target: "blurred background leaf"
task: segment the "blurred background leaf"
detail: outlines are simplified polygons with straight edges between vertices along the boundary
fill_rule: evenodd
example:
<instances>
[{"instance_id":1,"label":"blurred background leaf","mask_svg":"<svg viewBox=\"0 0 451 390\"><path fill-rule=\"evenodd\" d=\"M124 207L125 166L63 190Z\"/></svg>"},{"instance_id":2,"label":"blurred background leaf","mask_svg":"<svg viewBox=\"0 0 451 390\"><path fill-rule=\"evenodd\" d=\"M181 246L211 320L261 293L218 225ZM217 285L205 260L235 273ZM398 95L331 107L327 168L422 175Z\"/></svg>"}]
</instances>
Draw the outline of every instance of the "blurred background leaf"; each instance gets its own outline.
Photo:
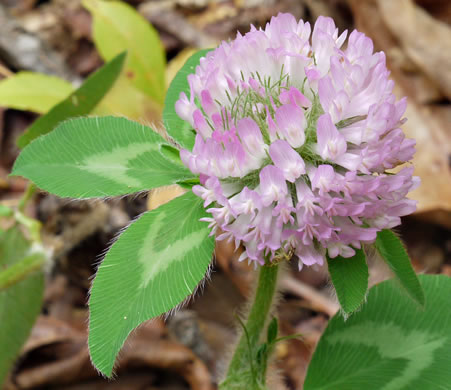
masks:
<instances>
[{"instance_id":1,"label":"blurred background leaf","mask_svg":"<svg viewBox=\"0 0 451 390\"><path fill-rule=\"evenodd\" d=\"M0 81L0 105L11 108L22 110L27 110L42 114L47 112L55 105L72 93L73 89L72 84L57 77L31 72L18 72L17 74Z\"/></svg>"},{"instance_id":2,"label":"blurred background leaf","mask_svg":"<svg viewBox=\"0 0 451 390\"><path fill-rule=\"evenodd\" d=\"M18 140L18 145L23 148L34 139L53 130L56 125L61 122L72 117L86 115L94 108L113 85L121 71L127 53L122 53L116 57L93 74L75 91L63 101L53 108L46 114L37 119L32 125Z\"/></svg>"},{"instance_id":3,"label":"blurred background leaf","mask_svg":"<svg viewBox=\"0 0 451 390\"><path fill-rule=\"evenodd\" d=\"M156 103L147 95L134 87L124 75L124 69L116 82L92 112L93 115L104 116L108 115L121 116L147 124L153 123L161 118L161 107Z\"/></svg>"},{"instance_id":4,"label":"blurred background leaf","mask_svg":"<svg viewBox=\"0 0 451 390\"><path fill-rule=\"evenodd\" d=\"M23 344L28 337L32 327L41 309L44 287L44 279L42 271L38 270L19 282L9 287L5 290L0 291L0 324L1 328L0 335L0 387L5 380L7 374L11 367ZM30 249L30 244L18 227L14 226L6 231L0 233L0 273L16 265L26 257Z\"/></svg>"},{"instance_id":5,"label":"blurred background leaf","mask_svg":"<svg viewBox=\"0 0 451 390\"><path fill-rule=\"evenodd\" d=\"M159 104L163 104L165 93L165 54L157 32L149 23L130 6L124 3L115 1L89 0L84 0L83 4L92 14L94 18L93 27L93 35L96 46L104 60L108 61L121 52L127 50L129 54L125 67L125 75L135 87L147 94Z\"/></svg>"}]
</instances>

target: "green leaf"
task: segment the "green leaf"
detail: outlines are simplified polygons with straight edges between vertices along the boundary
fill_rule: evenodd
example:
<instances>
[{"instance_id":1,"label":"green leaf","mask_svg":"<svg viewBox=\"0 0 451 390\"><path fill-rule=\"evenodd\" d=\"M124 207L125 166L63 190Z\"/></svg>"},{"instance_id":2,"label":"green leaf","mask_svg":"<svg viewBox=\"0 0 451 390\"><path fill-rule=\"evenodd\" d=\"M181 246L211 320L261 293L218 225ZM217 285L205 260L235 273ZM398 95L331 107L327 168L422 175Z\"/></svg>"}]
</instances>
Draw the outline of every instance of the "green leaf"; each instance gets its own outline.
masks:
<instances>
[{"instance_id":1,"label":"green leaf","mask_svg":"<svg viewBox=\"0 0 451 390\"><path fill-rule=\"evenodd\" d=\"M91 113L91 115L100 116L114 115L115 116L121 116L144 123L146 122L150 123L155 122L156 118L161 118L161 106L155 102L147 95L133 86L128 80L123 70L112 87Z\"/></svg>"},{"instance_id":2,"label":"green leaf","mask_svg":"<svg viewBox=\"0 0 451 390\"><path fill-rule=\"evenodd\" d=\"M390 230L382 230L378 235L375 244L376 247L382 257L387 263L399 281L413 299L421 305L425 303L424 293L419 282L408 255L400 239Z\"/></svg>"},{"instance_id":3,"label":"green leaf","mask_svg":"<svg viewBox=\"0 0 451 390\"><path fill-rule=\"evenodd\" d=\"M23 344L26 340L37 317L40 312L42 302L44 286L43 272L36 272L23 280L5 290L0 292L0 389ZM13 267L29 252L30 245L22 234L18 228L14 227L4 232L0 233L0 269L3 270Z\"/></svg>"},{"instance_id":4,"label":"green leaf","mask_svg":"<svg viewBox=\"0 0 451 390\"><path fill-rule=\"evenodd\" d=\"M125 59L126 53L122 53L93 74L89 76L81 86L63 101L54 107L45 115L37 119L23 135L18 140L18 146L22 148L36 138L52 131L57 124L69 118L88 114L100 101L113 85L121 71Z\"/></svg>"},{"instance_id":5,"label":"green leaf","mask_svg":"<svg viewBox=\"0 0 451 390\"><path fill-rule=\"evenodd\" d=\"M166 96L163 113L163 121L168 134L179 144L184 148L191 150L193 149L195 138L195 131L189 123L181 119L177 114L175 110L175 103L179 98L181 92L185 92L189 99L190 90L187 78L188 75L195 72L196 67L199 63L200 59L206 55L211 49L204 49L206 50L201 50L191 56L186 62L176 75L170 85Z\"/></svg>"},{"instance_id":6,"label":"green leaf","mask_svg":"<svg viewBox=\"0 0 451 390\"><path fill-rule=\"evenodd\" d=\"M28 231L28 235L33 242L37 243L41 243L41 229L42 225L37 219L29 217L20 211L17 210L14 214L15 220L20 224Z\"/></svg>"},{"instance_id":7,"label":"green leaf","mask_svg":"<svg viewBox=\"0 0 451 390\"><path fill-rule=\"evenodd\" d=\"M0 81L0 106L21 110L27 110L42 114L47 112L55 105L67 97L74 89L71 83L57 77L31 72L19 72L13 76Z\"/></svg>"},{"instance_id":8,"label":"green leaf","mask_svg":"<svg viewBox=\"0 0 451 390\"><path fill-rule=\"evenodd\" d=\"M39 138L30 144L19 156L14 165L12 174L23 176L33 181L38 187L62 197L87 198L127 194L176 183L193 177L192 173L184 167L182 163L167 159L159 151L162 146L167 145L164 139L150 128L124 118L108 117L99 118L78 118L64 122L49 134Z\"/></svg>"},{"instance_id":9,"label":"green leaf","mask_svg":"<svg viewBox=\"0 0 451 390\"><path fill-rule=\"evenodd\" d=\"M332 259L328 258L328 262L329 272L339 300L342 309L346 314L350 314L359 308L365 297L368 287L368 276L369 278L368 268L363 250L356 250L356 254L351 258L344 258L339 256Z\"/></svg>"},{"instance_id":10,"label":"green leaf","mask_svg":"<svg viewBox=\"0 0 451 390\"><path fill-rule=\"evenodd\" d=\"M193 291L205 275L211 260L214 244L214 237L208 237L209 229L206 223L198 220L207 215L202 206L202 200L196 197L191 191L154 210L145 213L126 230L110 249L99 268L91 290L90 307L89 344L92 361L103 374L111 376L116 355L131 331L143 322L167 312L185 300Z\"/></svg>"},{"instance_id":11,"label":"green leaf","mask_svg":"<svg viewBox=\"0 0 451 390\"><path fill-rule=\"evenodd\" d=\"M451 382L451 334L450 330L451 318L451 278L443 275L420 275L419 279L426 296L425 308L421 307L400 290L395 280L386 281L372 288L369 292L365 306L346 321L338 314L332 319L320 340L309 366L304 386L305 390L407 390L416 389L427 390L448 389Z\"/></svg>"},{"instance_id":12,"label":"green leaf","mask_svg":"<svg viewBox=\"0 0 451 390\"><path fill-rule=\"evenodd\" d=\"M30 244L17 226L11 228L0 234L0 269L3 270L10 266L15 264L27 254L30 248Z\"/></svg>"},{"instance_id":13,"label":"green leaf","mask_svg":"<svg viewBox=\"0 0 451 390\"><path fill-rule=\"evenodd\" d=\"M4 270L0 270L0 292L20 282L24 279L29 275L41 269L45 261L44 253L32 253L22 259L16 263L8 267Z\"/></svg>"},{"instance_id":14,"label":"green leaf","mask_svg":"<svg viewBox=\"0 0 451 390\"><path fill-rule=\"evenodd\" d=\"M277 318L274 317L271 321L268 327L267 334L267 340L268 344L270 344L276 341L278 333L278 323Z\"/></svg>"},{"instance_id":15,"label":"green leaf","mask_svg":"<svg viewBox=\"0 0 451 390\"><path fill-rule=\"evenodd\" d=\"M13 210L6 206L0 204L0 217L9 217L13 215Z\"/></svg>"},{"instance_id":16,"label":"green leaf","mask_svg":"<svg viewBox=\"0 0 451 390\"><path fill-rule=\"evenodd\" d=\"M164 100L165 90L165 52L157 31L137 11L127 4L115 1L83 0L83 5L93 14L93 39L100 54L104 60L108 61L122 51L127 50L129 54L125 68L125 72L133 85L144 92L162 105Z\"/></svg>"},{"instance_id":17,"label":"green leaf","mask_svg":"<svg viewBox=\"0 0 451 390\"><path fill-rule=\"evenodd\" d=\"M255 384L254 384L253 388L261 390L265 390L267 389L264 385L266 381L266 375L268 363L268 358L270 353L273 346L266 343L263 343L258 349L255 355L255 359L257 366L254 373L253 371L251 376L255 376L254 380Z\"/></svg>"}]
</instances>

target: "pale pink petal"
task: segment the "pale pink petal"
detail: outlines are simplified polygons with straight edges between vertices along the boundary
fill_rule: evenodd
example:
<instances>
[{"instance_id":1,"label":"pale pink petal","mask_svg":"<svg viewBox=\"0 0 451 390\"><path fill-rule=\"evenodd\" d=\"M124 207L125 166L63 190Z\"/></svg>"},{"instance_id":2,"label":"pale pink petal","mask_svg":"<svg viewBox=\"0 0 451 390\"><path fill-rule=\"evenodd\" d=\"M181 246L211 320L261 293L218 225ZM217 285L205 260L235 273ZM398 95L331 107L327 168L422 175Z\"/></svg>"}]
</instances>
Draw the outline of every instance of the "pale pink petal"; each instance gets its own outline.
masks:
<instances>
[{"instance_id":1,"label":"pale pink petal","mask_svg":"<svg viewBox=\"0 0 451 390\"><path fill-rule=\"evenodd\" d=\"M280 168L283 172L285 179L293 183L300 175L305 173L305 165L303 160L300 156L289 144L289 143L283 140L276 140L270 145L269 150L269 154L276 167Z\"/></svg>"},{"instance_id":2,"label":"pale pink petal","mask_svg":"<svg viewBox=\"0 0 451 390\"><path fill-rule=\"evenodd\" d=\"M279 131L279 136L287 141L294 148L298 148L304 144L305 138L305 133L304 131L307 123L302 109L295 105L291 104L281 105L276 111L275 116L276 121Z\"/></svg>"},{"instance_id":3,"label":"pale pink petal","mask_svg":"<svg viewBox=\"0 0 451 390\"><path fill-rule=\"evenodd\" d=\"M287 186L282 170L273 165L269 165L264 167L261 171L259 175L260 180L259 191L264 206L269 206L271 203L276 202L282 199L286 196L288 191Z\"/></svg>"}]
</instances>

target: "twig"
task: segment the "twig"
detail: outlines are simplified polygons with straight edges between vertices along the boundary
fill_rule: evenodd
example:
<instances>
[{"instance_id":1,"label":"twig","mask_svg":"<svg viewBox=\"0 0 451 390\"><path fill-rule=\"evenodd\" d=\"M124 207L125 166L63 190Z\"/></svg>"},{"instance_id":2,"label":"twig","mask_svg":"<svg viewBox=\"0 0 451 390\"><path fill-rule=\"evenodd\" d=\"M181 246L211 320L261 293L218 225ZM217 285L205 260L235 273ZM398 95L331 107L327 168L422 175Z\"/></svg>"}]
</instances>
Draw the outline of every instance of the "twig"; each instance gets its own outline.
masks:
<instances>
[{"instance_id":1,"label":"twig","mask_svg":"<svg viewBox=\"0 0 451 390\"><path fill-rule=\"evenodd\" d=\"M325 313L331 317L337 313L339 309L339 305L319 292L315 289L308 285L290 276L287 276L282 279L281 284L282 290L302 297L311 302L313 307L319 311Z\"/></svg>"}]
</instances>

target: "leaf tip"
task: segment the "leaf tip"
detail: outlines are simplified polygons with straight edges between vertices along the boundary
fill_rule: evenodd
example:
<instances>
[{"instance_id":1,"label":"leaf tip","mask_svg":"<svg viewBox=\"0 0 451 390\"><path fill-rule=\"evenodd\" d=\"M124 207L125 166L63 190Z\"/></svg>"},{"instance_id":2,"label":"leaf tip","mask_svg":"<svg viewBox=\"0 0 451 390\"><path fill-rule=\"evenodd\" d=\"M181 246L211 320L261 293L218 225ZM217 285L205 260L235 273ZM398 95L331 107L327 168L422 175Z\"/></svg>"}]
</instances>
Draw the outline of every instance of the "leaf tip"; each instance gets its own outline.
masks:
<instances>
[{"instance_id":1,"label":"leaf tip","mask_svg":"<svg viewBox=\"0 0 451 390\"><path fill-rule=\"evenodd\" d=\"M28 135L27 137L28 132L27 131L19 137L18 138L16 142L16 145L21 149L23 149L28 143Z\"/></svg>"},{"instance_id":2,"label":"leaf tip","mask_svg":"<svg viewBox=\"0 0 451 390\"><path fill-rule=\"evenodd\" d=\"M422 309L425 309L426 305L426 300L423 287L420 284L420 290L417 295L414 299L419 305Z\"/></svg>"},{"instance_id":3,"label":"leaf tip","mask_svg":"<svg viewBox=\"0 0 451 390\"><path fill-rule=\"evenodd\" d=\"M115 374L114 373L114 361L110 362L98 354L99 350L92 342L91 336L91 332L89 332L88 341L89 356L92 365L101 376L105 378L110 379L114 378Z\"/></svg>"},{"instance_id":4,"label":"leaf tip","mask_svg":"<svg viewBox=\"0 0 451 390\"><path fill-rule=\"evenodd\" d=\"M9 173L7 177L9 178L12 177L23 176L22 171L21 173L20 163L19 158L20 160L20 154L19 156L14 163L13 167L12 168L11 173Z\"/></svg>"}]
</instances>

